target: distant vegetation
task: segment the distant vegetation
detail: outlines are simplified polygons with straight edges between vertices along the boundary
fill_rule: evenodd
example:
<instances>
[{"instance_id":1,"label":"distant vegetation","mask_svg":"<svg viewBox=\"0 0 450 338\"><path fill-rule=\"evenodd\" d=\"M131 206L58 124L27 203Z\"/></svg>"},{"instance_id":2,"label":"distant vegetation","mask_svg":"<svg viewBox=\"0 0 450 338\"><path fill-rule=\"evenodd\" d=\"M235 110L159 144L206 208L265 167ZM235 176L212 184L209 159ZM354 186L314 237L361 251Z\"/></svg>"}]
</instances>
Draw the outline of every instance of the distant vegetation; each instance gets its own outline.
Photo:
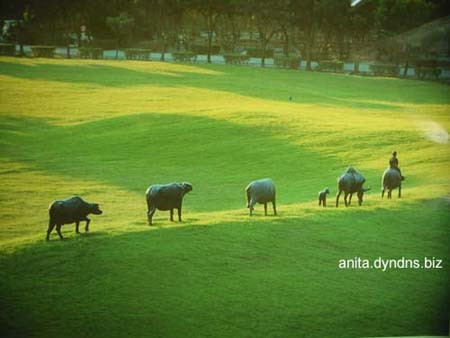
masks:
<instances>
[{"instance_id":1,"label":"distant vegetation","mask_svg":"<svg viewBox=\"0 0 450 338\"><path fill-rule=\"evenodd\" d=\"M207 55L207 60L211 63L211 54L221 53L232 54L246 49L261 58L262 65L274 52L285 56L298 55L307 62L307 69L311 68L311 60L350 60L356 62L376 50L376 57L395 63L406 62L400 52L405 50L392 45L386 50L385 39L418 26L437 17L450 14L448 0L364 0L351 8L351 1L309 0L284 0L280 1L262 0L241 1L229 0L171 0L163 1L157 0L79 1L53 1L20 0L1 3L1 19L16 21L4 23L12 28L3 35L4 42L14 42L19 44L68 46L68 56L71 45L113 49L124 48L137 48L152 49L164 53L169 50L188 51Z\"/></svg>"}]
</instances>

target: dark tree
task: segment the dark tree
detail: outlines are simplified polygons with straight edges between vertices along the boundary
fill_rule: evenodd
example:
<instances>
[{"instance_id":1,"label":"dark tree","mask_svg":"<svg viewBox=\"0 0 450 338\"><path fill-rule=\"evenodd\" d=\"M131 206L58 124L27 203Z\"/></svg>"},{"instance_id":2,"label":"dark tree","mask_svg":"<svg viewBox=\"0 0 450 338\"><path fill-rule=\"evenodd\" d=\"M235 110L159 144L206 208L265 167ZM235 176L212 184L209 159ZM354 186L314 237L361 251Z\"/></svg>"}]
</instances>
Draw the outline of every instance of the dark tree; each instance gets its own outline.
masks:
<instances>
[{"instance_id":1,"label":"dark tree","mask_svg":"<svg viewBox=\"0 0 450 338\"><path fill-rule=\"evenodd\" d=\"M251 17L253 23L258 30L261 52L262 52L261 59L261 66L264 67L267 54L267 48L274 35L280 31L279 19L280 12L282 7L280 3L268 0L250 0L245 3L244 10L245 14Z\"/></svg>"},{"instance_id":2,"label":"dark tree","mask_svg":"<svg viewBox=\"0 0 450 338\"><path fill-rule=\"evenodd\" d=\"M311 71L311 62L319 28L319 0L292 0L292 7L294 18L294 24L300 33L300 42L302 53L302 57L306 59L306 69Z\"/></svg>"},{"instance_id":3,"label":"dark tree","mask_svg":"<svg viewBox=\"0 0 450 338\"><path fill-rule=\"evenodd\" d=\"M106 17L106 24L111 30L115 37L116 41L116 54L115 58L118 59L118 50L122 45L130 36L131 32L134 22L133 18L129 17L127 13L122 13L118 16L114 17Z\"/></svg>"},{"instance_id":4,"label":"dark tree","mask_svg":"<svg viewBox=\"0 0 450 338\"><path fill-rule=\"evenodd\" d=\"M375 0L367 0L349 10L349 29L350 27L349 35L351 39L351 52L354 64L354 72L359 74L359 64L362 51L368 46L371 34L373 30L375 17L374 15L376 7Z\"/></svg>"}]
</instances>

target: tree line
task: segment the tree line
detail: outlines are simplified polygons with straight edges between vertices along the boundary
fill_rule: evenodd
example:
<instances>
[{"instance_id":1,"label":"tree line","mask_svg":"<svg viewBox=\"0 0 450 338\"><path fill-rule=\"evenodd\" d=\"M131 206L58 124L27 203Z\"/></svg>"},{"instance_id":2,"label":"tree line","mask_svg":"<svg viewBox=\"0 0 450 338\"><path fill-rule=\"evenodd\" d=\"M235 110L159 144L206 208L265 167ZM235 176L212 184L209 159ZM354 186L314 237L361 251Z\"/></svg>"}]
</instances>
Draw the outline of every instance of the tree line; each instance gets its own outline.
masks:
<instances>
[{"instance_id":1,"label":"tree line","mask_svg":"<svg viewBox=\"0 0 450 338\"><path fill-rule=\"evenodd\" d=\"M80 45L83 34L94 41L113 38L117 46L129 45L141 41L157 41L159 50L164 53L171 48L189 48L190 44L201 41L204 45L209 63L213 48L216 43L224 52L234 53L248 40L256 41L261 52L262 66L268 54L267 49L276 42L287 56L291 53L301 51L302 57L307 63L307 69L311 68L311 60L319 58L326 59L331 55L342 60L352 55L358 57L358 53L369 41L378 40L403 32L435 18L449 14L449 2L445 0L362 0L352 8L350 0L161 0L45 0L24 0L4 1L0 4L1 20L14 19L19 20L13 39L20 44L72 44L75 37Z\"/></svg>"}]
</instances>

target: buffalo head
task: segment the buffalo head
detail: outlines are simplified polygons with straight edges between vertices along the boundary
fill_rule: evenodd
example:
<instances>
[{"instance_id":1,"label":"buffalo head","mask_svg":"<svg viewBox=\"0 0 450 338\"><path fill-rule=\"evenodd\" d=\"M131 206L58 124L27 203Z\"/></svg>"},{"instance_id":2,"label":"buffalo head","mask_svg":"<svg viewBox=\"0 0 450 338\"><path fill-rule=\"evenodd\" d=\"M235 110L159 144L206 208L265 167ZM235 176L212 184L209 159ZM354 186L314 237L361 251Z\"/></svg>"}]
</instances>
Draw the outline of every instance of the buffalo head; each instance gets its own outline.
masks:
<instances>
[{"instance_id":1,"label":"buffalo head","mask_svg":"<svg viewBox=\"0 0 450 338\"><path fill-rule=\"evenodd\" d=\"M95 203L92 203L91 206L91 213L99 215L100 214L102 214L102 210L99 209L99 204Z\"/></svg>"},{"instance_id":2,"label":"buffalo head","mask_svg":"<svg viewBox=\"0 0 450 338\"><path fill-rule=\"evenodd\" d=\"M193 190L193 188L192 184L191 184L187 182L184 182L181 184L184 192L184 194L186 194Z\"/></svg>"},{"instance_id":3,"label":"buffalo head","mask_svg":"<svg viewBox=\"0 0 450 338\"><path fill-rule=\"evenodd\" d=\"M370 190L372 188L368 187L370 188L365 189L367 188L361 188L357 193L358 200L359 206L361 206L363 201L363 197L365 192Z\"/></svg>"}]
</instances>

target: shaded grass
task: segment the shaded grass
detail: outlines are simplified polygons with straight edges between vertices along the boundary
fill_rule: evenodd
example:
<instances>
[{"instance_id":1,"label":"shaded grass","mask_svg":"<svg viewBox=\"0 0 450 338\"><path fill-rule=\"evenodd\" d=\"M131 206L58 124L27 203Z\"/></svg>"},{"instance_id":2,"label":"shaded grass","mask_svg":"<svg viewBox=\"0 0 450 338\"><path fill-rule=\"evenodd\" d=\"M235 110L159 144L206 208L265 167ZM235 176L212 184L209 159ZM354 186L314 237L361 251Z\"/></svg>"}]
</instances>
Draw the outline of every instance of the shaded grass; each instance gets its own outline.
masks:
<instances>
[{"instance_id":1,"label":"shaded grass","mask_svg":"<svg viewBox=\"0 0 450 338\"><path fill-rule=\"evenodd\" d=\"M2 260L2 271L9 271L2 281L7 288L2 290L10 318L8 332L26 334L39 332L39 336L58 336L62 331L67 336L97 336L108 330L108 336L183 336L188 329L203 337L230 336L277 337L281 335L294 337L412 335L422 332L444 334L448 323L448 270L338 270L338 259L350 259L356 256L369 259L384 258L420 258L424 255L448 260L448 234L446 205L441 201L432 201L414 205L403 210L368 212L360 209L351 213L351 221L346 213L332 213L306 219L274 219L270 222L234 223L139 232L113 236L106 233L95 237L85 236L25 248ZM409 221L410 213L417 207L426 207L414 224ZM32 308L25 310L21 304L33 304ZM423 234L422 225L428 222L427 232ZM18 277L22 282L18 285L12 284Z\"/></svg>"},{"instance_id":2,"label":"shaded grass","mask_svg":"<svg viewBox=\"0 0 450 338\"><path fill-rule=\"evenodd\" d=\"M309 200L323 181L334 182L331 169L324 173L324 177L309 177L301 189L289 183L298 180L306 174L312 173L319 164L335 170L343 165L332 158L327 158L275 138L271 127L259 128L236 125L228 122L202 117L192 117L184 115L152 114L140 114L72 126L57 127L35 121L5 119L3 129L4 155L17 161L34 164L43 171L104 182L143 195L149 184L161 182L188 181L194 183L194 192L190 195L199 210L222 210L241 207L243 203L244 189L248 182L261 177L270 176L285 189L283 201L291 203L297 200ZM22 131L18 137L17 130Z\"/></svg>"}]
</instances>

